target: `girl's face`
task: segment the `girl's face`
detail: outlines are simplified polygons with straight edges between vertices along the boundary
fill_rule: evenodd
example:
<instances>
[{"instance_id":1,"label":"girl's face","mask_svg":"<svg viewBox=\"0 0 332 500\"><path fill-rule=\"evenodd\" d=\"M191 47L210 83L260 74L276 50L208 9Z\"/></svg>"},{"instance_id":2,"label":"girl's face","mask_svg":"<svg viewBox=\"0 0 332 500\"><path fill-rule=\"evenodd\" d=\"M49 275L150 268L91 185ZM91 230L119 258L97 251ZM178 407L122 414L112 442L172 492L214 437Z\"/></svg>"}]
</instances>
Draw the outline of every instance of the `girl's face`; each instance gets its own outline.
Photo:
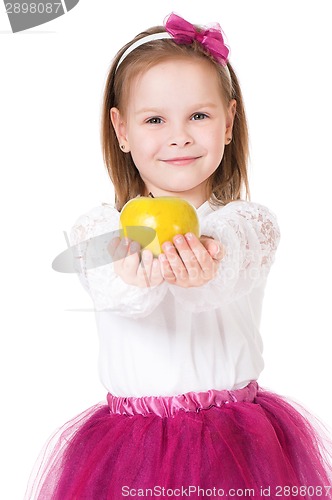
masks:
<instances>
[{"instance_id":1,"label":"girl's face","mask_svg":"<svg viewBox=\"0 0 332 500\"><path fill-rule=\"evenodd\" d=\"M207 180L218 167L223 156L226 139L232 136L232 128L236 105L234 100L226 107L223 100L218 75L212 64L207 61L183 58L159 63L136 78L131 86L124 116L115 108L111 108L111 117L120 145L125 145L126 151L130 151L134 162L146 187L147 193L151 192L155 196L178 196L188 200L197 208L206 200L204 190Z\"/></svg>"}]
</instances>

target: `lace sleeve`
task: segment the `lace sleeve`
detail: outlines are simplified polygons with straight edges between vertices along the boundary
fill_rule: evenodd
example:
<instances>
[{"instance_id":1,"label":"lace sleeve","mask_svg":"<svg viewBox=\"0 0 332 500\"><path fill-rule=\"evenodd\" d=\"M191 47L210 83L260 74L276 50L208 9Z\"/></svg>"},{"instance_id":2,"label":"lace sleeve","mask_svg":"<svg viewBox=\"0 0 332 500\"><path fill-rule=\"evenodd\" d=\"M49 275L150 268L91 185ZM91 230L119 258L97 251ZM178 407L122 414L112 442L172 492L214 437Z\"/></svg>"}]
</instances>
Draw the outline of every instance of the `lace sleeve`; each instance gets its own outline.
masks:
<instances>
[{"instance_id":1,"label":"lace sleeve","mask_svg":"<svg viewBox=\"0 0 332 500\"><path fill-rule=\"evenodd\" d=\"M266 280L275 256L280 237L279 227L275 215L267 208L260 204L242 201L236 201L230 203L214 212L201 221L201 234L212 237L222 242L226 250L226 254L219 267L218 272L215 278L201 287L185 289L172 285L170 289L174 296L187 309L198 312L213 309L223 304L233 301L252 290Z\"/></svg>"},{"instance_id":2,"label":"lace sleeve","mask_svg":"<svg viewBox=\"0 0 332 500\"><path fill-rule=\"evenodd\" d=\"M92 299L96 310L101 311L110 310L122 316L137 318L149 315L163 298L167 290L164 283L158 286L146 288L142 288L127 284L115 272L107 248L110 239L116 236L115 231L119 230L119 212L109 204L103 204L78 218L71 230L70 235L71 245L75 245L75 265L78 276L82 284Z\"/></svg>"}]
</instances>

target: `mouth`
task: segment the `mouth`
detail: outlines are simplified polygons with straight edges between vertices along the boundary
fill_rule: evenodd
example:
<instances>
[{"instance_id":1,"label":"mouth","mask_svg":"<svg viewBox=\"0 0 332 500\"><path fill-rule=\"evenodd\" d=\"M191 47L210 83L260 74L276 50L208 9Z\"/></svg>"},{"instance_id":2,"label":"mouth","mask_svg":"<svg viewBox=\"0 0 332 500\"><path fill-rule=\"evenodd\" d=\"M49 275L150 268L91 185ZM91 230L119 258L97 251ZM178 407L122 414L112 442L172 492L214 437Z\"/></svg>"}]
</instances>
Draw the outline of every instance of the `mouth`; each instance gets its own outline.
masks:
<instances>
[{"instance_id":1,"label":"mouth","mask_svg":"<svg viewBox=\"0 0 332 500\"><path fill-rule=\"evenodd\" d=\"M181 166L185 166L190 164L196 161L196 160L201 157L191 156L187 156L183 157L176 157L168 159L163 159L162 162L165 163L172 165Z\"/></svg>"}]
</instances>

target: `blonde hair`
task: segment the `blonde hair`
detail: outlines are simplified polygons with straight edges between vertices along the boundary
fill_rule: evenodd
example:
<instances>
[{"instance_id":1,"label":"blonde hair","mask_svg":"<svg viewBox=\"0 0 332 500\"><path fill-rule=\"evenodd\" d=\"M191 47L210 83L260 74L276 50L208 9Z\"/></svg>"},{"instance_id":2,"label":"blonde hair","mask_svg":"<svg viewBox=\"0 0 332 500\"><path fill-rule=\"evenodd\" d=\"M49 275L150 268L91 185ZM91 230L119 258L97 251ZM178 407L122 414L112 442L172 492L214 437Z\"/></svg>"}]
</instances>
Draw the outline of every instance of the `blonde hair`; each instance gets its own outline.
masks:
<instances>
[{"instance_id":1,"label":"blonde hair","mask_svg":"<svg viewBox=\"0 0 332 500\"><path fill-rule=\"evenodd\" d=\"M128 98L130 84L136 76L143 73L156 64L177 57L194 57L209 60L216 70L220 79L221 89L226 105L234 98L237 103L233 126L232 142L226 146L222 160L215 172L208 179L206 185L206 199L210 199L212 204L223 205L241 198L243 191L246 198L250 197L247 168L249 154L248 141L248 129L241 89L236 74L228 61L228 71L208 54L199 42L194 41L189 45L178 44L171 39L154 40L140 45L127 55L117 68L121 57L131 44L139 39L151 34L165 31L164 27L156 26L138 35L121 49L113 60L106 82L104 93L102 114L101 137L103 156L107 170L114 187L116 208L120 211L126 202L139 195L147 195L145 185L129 153L125 153L120 150L116 134L110 119L110 108L117 107L123 115Z\"/></svg>"}]
</instances>

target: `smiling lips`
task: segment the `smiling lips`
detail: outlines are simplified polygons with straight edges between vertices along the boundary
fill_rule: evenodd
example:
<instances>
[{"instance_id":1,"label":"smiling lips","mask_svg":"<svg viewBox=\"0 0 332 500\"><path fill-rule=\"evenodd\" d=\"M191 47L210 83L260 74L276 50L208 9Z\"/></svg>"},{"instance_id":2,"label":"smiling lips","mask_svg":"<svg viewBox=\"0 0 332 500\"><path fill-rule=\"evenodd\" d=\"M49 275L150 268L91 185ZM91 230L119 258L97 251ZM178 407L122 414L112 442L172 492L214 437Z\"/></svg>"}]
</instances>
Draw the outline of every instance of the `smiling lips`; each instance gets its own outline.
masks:
<instances>
[{"instance_id":1,"label":"smiling lips","mask_svg":"<svg viewBox=\"0 0 332 500\"><path fill-rule=\"evenodd\" d=\"M188 165L192 163L200 157L187 156L185 157L177 157L169 159L162 160L164 163L171 164L179 166L184 166Z\"/></svg>"}]
</instances>

